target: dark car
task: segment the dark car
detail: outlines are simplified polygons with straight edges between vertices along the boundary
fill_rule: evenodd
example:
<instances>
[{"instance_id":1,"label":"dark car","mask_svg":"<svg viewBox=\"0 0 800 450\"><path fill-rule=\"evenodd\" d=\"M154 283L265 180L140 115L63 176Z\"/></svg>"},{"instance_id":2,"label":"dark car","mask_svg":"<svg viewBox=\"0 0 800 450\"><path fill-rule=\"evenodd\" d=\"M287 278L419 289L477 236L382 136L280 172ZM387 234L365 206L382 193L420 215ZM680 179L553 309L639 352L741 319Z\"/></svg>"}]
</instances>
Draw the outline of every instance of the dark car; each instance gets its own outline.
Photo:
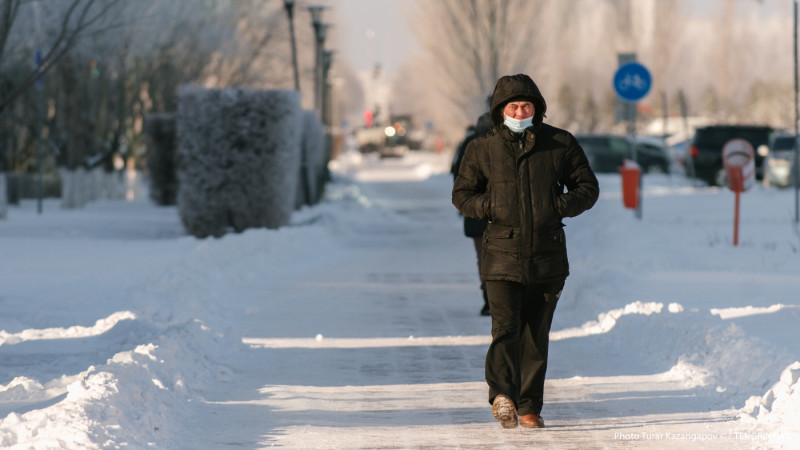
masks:
<instances>
[{"instance_id":1,"label":"dark car","mask_svg":"<svg viewBox=\"0 0 800 450\"><path fill-rule=\"evenodd\" d=\"M705 181L710 185L724 186L726 181L722 157L722 149L726 143L733 139L744 139L752 145L755 153L755 178L761 181L763 173L763 161L768 152L769 144L775 129L768 126L740 125L718 125L698 128L695 133L694 138L689 148L688 157L693 168L695 177Z\"/></svg>"},{"instance_id":2,"label":"dark car","mask_svg":"<svg viewBox=\"0 0 800 450\"><path fill-rule=\"evenodd\" d=\"M594 171L600 173L617 173L624 159L633 159L631 138L626 136L595 134L589 135L577 135L576 138L586 154ZM670 159L663 145L638 138L636 148L636 161L645 173L668 173L670 168Z\"/></svg>"}]
</instances>

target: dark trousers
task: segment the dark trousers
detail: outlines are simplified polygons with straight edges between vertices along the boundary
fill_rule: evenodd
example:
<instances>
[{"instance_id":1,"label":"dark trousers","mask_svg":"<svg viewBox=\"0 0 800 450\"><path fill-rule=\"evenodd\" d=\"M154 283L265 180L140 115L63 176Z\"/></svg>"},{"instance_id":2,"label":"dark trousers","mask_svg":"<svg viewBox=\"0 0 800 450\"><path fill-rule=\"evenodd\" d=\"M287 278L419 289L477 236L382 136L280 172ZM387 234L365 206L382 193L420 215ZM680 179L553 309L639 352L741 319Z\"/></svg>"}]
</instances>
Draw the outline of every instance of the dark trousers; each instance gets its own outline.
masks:
<instances>
[{"instance_id":1,"label":"dark trousers","mask_svg":"<svg viewBox=\"0 0 800 450\"><path fill-rule=\"evenodd\" d=\"M504 394L514 402L520 415L535 413L539 414L542 408L550 329L557 302L565 280L560 280L555 282L524 285L519 283L503 281L486 281L492 320L492 340L486 356L485 372L486 380L489 386L489 402L492 403L497 395Z\"/></svg>"}]
</instances>

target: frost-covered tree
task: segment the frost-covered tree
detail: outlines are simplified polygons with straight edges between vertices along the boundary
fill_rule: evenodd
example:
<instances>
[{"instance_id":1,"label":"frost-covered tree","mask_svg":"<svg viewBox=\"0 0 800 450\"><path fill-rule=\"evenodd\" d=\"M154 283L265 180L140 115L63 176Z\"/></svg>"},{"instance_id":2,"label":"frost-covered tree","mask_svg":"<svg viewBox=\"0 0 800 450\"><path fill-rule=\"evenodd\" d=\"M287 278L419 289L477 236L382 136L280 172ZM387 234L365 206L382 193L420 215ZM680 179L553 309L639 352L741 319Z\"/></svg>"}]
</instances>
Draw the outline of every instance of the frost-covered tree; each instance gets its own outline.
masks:
<instances>
[{"instance_id":1,"label":"frost-covered tree","mask_svg":"<svg viewBox=\"0 0 800 450\"><path fill-rule=\"evenodd\" d=\"M428 61L415 67L424 70L433 90L439 94L435 99L444 103L462 121L472 122L484 111L486 96L491 94L498 76L523 70L531 59L537 59L536 47L543 34L536 32L537 27L543 25L536 13L537 3L524 0L440 0L435 2L420 1L416 3L417 10L414 16L414 30L429 56Z\"/></svg>"},{"instance_id":2,"label":"frost-covered tree","mask_svg":"<svg viewBox=\"0 0 800 450\"><path fill-rule=\"evenodd\" d=\"M182 84L195 83L216 87L247 86L259 89L289 88L292 84L286 16L280 2L211 0L149 0L145 2L125 2L118 0L0 0L0 100L7 106L0 118L0 151L8 149L6 155L0 154L0 173L6 161L10 170L29 173L37 170L36 151L44 147L44 170L59 171L69 184L75 173L86 173L90 170L111 171L114 159L141 164L144 144L142 127L145 116L154 112L175 112L177 105L177 91ZM17 88L31 82L33 50L42 43L53 46L53 58L44 45L43 86L41 90ZM304 4L297 4L298 51L311 55L313 34ZM91 196L82 189L68 187L61 200L64 207L80 206ZM310 86L312 60L301 58L302 86ZM43 113L42 140L37 146L37 109L41 105ZM73 33L59 34L57 27L63 23ZM308 88L305 93L310 104L311 92ZM20 91L12 99L8 94Z\"/></svg>"},{"instance_id":3,"label":"frost-covered tree","mask_svg":"<svg viewBox=\"0 0 800 450\"><path fill-rule=\"evenodd\" d=\"M685 0L533 0L520 3L497 0L454 0L430 2L418 0L412 18L424 53L412 62L395 83L395 97L425 99L426 103L413 106L459 137L464 128L482 109L482 96L498 75L525 71L536 80L550 104L548 121L561 126L589 126L596 131L620 130L615 121L614 93L611 81L618 64L618 53L635 53L638 60L650 69L653 79L652 92L639 103L651 112L651 117L643 116L642 120L661 118L660 91L672 100L679 91L685 92L690 115L705 113L720 120L753 121L747 94L754 82L773 86L770 91L784 89L792 84L791 18L785 7L749 0L719 0L710 7ZM489 30L512 33L495 60L492 56L492 41ZM571 107L563 101L582 101L594 98L594 120L586 120L580 104ZM784 111L790 98L779 99L769 96L774 109ZM714 111L709 111L710 103L703 100L709 91L715 91ZM785 119L775 117L769 121L776 126ZM516 58L511 51L522 49L522 58ZM503 7L514 11L512 16L504 16ZM669 104L668 109L675 112L677 105ZM493 29L492 18L498 21Z\"/></svg>"},{"instance_id":4,"label":"frost-covered tree","mask_svg":"<svg viewBox=\"0 0 800 450\"><path fill-rule=\"evenodd\" d=\"M0 135L0 140L4 141L0 148L0 177L5 178L6 164L9 159L13 161L18 159L17 155L7 153L19 151L29 152L31 148L40 148L44 142L38 142L37 121L45 114L43 102L31 93L33 87L54 68L84 39L100 31L100 22L113 16L122 0L68 0L56 2L45 2L34 0L1 0L0 5L0 121L4 130ZM4 188L0 195L4 205L6 193ZM17 108L11 111L16 103Z\"/></svg>"},{"instance_id":5,"label":"frost-covered tree","mask_svg":"<svg viewBox=\"0 0 800 450\"><path fill-rule=\"evenodd\" d=\"M0 113L9 106L12 102L35 84L38 79L54 67L63 56L77 45L80 40L99 31L98 23L114 14L122 0L72 0L56 2L44 2L25 0L1 0L0 5L0 60L19 57L18 50L25 46L19 44L27 42L29 46L41 50L41 56L38 66L34 68L32 64L28 64L29 69L25 75L11 84L0 97ZM30 42L35 39L39 41Z\"/></svg>"}]
</instances>

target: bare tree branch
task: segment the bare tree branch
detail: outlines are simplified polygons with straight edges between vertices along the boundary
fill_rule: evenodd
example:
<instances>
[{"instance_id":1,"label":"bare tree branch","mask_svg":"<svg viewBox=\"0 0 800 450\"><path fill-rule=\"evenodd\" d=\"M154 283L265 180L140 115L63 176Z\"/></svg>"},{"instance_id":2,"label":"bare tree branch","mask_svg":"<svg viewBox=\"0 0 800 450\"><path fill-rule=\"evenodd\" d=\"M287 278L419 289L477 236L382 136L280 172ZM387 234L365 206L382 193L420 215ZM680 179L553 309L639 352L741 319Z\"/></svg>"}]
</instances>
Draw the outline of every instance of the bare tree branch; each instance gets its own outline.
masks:
<instances>
[{"instance_id":1,"label":"bare tree branch","mask_svg":"<svg viewBox=\"0 0 800 450\"><path fill-rule=\"evenodd\" d=\"M20 4L20 0L2 0L2 4L0 4L0 61L2 61L2 57L4 53L6 43L10 34L13 24L18 12Z\"/></svg>"},{"instance_id":2,"label":"bare tree branch","mask_svg":"<svg viewBox=\"0 0 800 450\"><path fill-rule=\"evenodd\" d=\"M38 79L50 71L59 60L74 46L76 41L85 35L86 31L103 18L116 6L123 0L106 0L96 12L92 13L92 9L98 0L76 0L72 0L63 17L58 34L42 58L40 65L29 72L17 86L13 87L7 95L0 99L0 112L7 108L11 103L34 85ZM3 30L9 30L13 24L13 16L10 16L12 20L8 25L4 25ZM6 0L5 5L12 5L13 0ZM77 17L73 26L73 16L77 11ZM79 8L83 2L83 7Z\"/></svg>"},{"instance_id":3,"label":"bare tree branch","mask_svg":"<svg viewBox=\"0 0 800 450\"><path fill-rule=\"evenodd\" d=\"M542 2L510 0L438 0L434 2L418 2L422 13L416 30L420 41L430 56L432 67L431 79L436 88L436 92L456 113L450 114L471 122L485 109L485 97L492 92L496 79L511 70L525 65L524 62L532 60L531 53L538 35L535 21Z\"/></svg>"}]
</instances>

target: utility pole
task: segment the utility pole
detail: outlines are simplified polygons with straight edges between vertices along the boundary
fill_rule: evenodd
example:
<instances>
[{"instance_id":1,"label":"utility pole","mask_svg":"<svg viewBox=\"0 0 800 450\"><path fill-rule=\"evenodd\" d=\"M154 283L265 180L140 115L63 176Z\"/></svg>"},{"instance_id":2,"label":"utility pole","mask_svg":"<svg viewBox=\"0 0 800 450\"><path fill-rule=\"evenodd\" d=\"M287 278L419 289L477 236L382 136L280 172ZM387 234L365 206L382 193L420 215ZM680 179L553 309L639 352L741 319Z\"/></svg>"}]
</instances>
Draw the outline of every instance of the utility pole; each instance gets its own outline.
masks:
<instances>
[{"instance_id":1,"label":"utility pole","mask_svg":"<svg viewBox=\"0 0 800 450\"><path fill-rule=\"evenodd\" d=\"M291 47L292 59L294 74L295 91L296 89L300 93L299 73L296 44L294 25L293 17L295 0L284 0L284 6L289 20L289 24Z\"/></svg>"},{"instance_id":2,"label":"utility pole","mask_svg":"<svg viewBox=\"0 0 800 450\"><path fill-rule=\"evenodd\" d=\"M322 22L322 13L325 8L324 6L313 5L308 7L312 20L312 25L314 29L315 35L315 88L314 105L318 113L318 116L322 122L323 116L323 82L323 64L324 66L323 55L324 44L326 37L326 31L329 25Z\"/></svg>"},{"instance_id":3,"label":"utility pole","mask_svg":"<svg viewBox=\"0 0 800 450\"><path fill-rule=\"evenodd\" d=\"M43 160L44 158L42 145L43 141L43 79L41 75L41 67L43 56L40 46L42 39L40 1L33 3L36 27L36 35L37 47L34 53L34 65L37 76L35 84L36 96L37 132L37 169L38 173L37 188L37 213L41 215L43 211Z\"/></svg>"},{"instance_id":4,"label":"utility pole","mask_svg":"<svg viewBox=\"0 0 800 450\"><path fill-rule=\"evenodd\" d=\"M800 223L800 150L798 140L800 136L798 128L798 121L800 121L800 110L798 94L798 35L797 31L798 27L798 0L794 0L794 25L793 29L794 41L794 80L795 100L794 104L795 108L795 131L794 154L793 169L794 177L795 199L795 224Z\"/></svg>"}]
</instances>

